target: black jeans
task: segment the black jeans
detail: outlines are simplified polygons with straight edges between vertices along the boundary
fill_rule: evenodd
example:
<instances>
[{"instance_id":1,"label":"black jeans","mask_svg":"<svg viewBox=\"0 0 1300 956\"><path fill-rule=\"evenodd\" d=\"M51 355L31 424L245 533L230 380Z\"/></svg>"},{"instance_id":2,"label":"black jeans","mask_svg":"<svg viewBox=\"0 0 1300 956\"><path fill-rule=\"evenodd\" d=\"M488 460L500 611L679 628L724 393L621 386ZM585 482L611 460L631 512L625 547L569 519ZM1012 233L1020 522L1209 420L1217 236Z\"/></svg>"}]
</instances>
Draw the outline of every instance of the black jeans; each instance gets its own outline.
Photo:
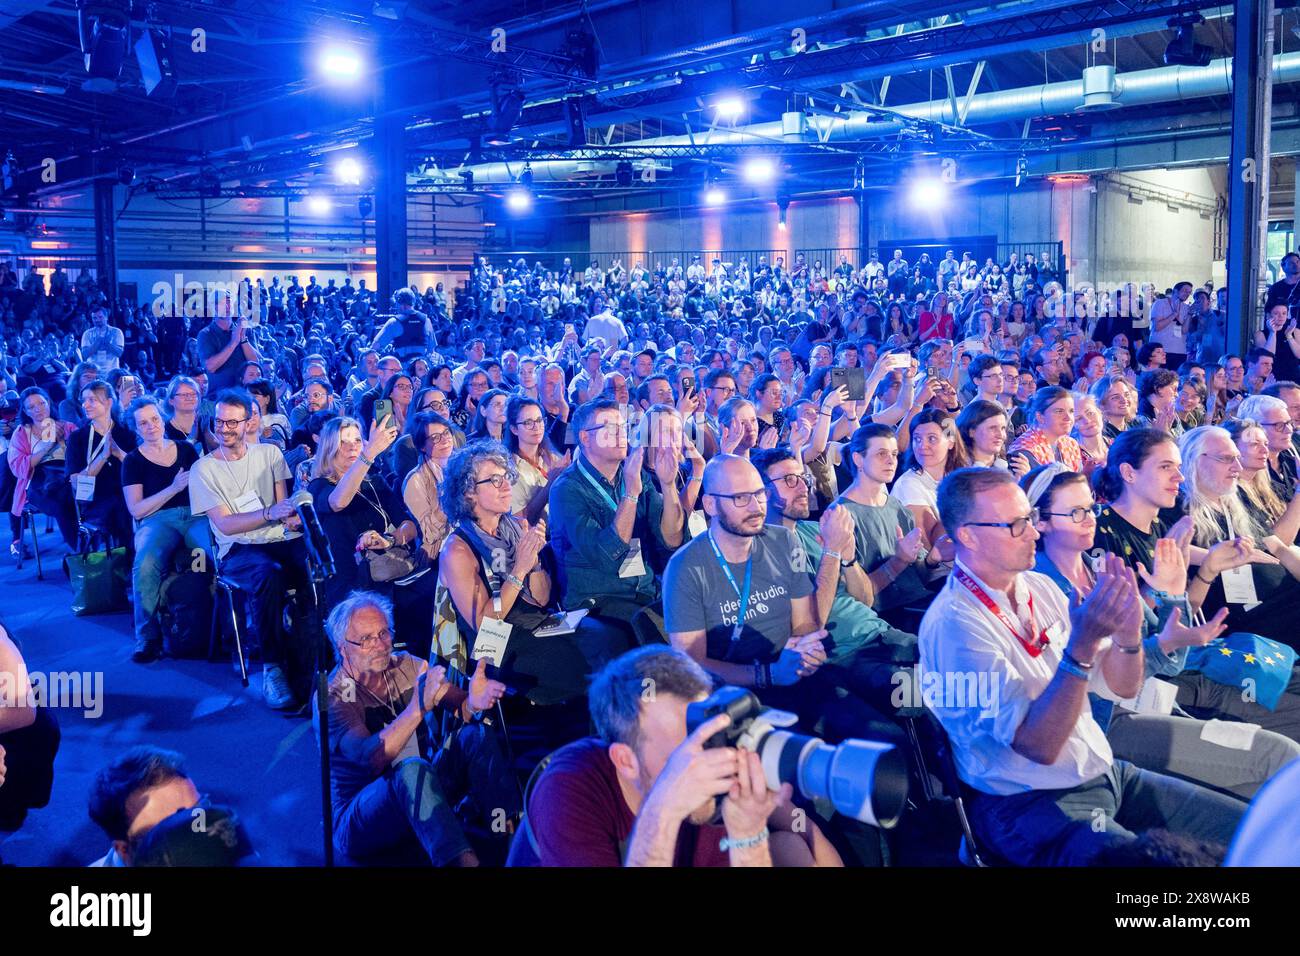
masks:
<instances>
[{"instance_id":1,"label":"black jeans","mask_svg":"<svg viewBox=\"0 0 1300 956\"><path fill-rule=\"evenodd\" d=\"M302 537L262 544L234 543L221 562L221 574L234 582L247 595L250 626L246 641L246 652L251 656L259 654L264 664L277 664L301 673L310 669L316 636L300 628L300 633L283 635L283 614L286 592L296 589L301 610L314 610L311 584L308 575L308 557Z\"/></svg>"},{"instance_id":2,"label":"black jeans","mask_svg":"<svg viewBox=\"0 0 1300 956\"><path fill-rule=\"evenodd\" d=\"M67 479L64 465L60 463L40 464L34 469L27 491L27 500L37 510L53 517L57 523L64 542L72 551L77 548L79 527L73 493Z\"/></svg>"}]
</instances>

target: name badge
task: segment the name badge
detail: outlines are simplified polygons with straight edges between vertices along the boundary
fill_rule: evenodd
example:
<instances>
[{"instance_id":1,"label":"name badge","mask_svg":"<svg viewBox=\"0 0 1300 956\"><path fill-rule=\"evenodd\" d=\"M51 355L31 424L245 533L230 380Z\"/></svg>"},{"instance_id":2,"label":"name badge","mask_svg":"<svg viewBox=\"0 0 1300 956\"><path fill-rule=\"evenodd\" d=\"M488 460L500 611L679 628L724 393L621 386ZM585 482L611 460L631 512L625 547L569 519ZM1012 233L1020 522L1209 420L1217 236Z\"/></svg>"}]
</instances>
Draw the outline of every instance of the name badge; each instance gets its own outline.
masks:
<instances>
[{"instance_id":1,"label":"name badge","mask_svg":"<svg viewBox=\"0 0 1300 956\"><path fill-rule=\"evenodd\" d=\"M493 666L499 668L502 663L511 634L511 625L502 620L494 618L482 618L475 639L472 657L475 661L483 659Z\"/></svg>"},{"instance_id":2,"label":"name badge","mask_svg":"<svg viewBox=\"0 0 1300 956\"><path fill-rule=\"evenodd\" d=\"M1171 714L1176 701L1177 685L1149 677L1144 683L1136 700L1135 711L1140 714L1167 716Z\"/></svg>"},{"instance_id":3,"label":"name badge","mask_svg":"<svg viewBox=\"0 0 1300 956\"><path fill-rule=\"evenodd\" d=\"M75 477L75 496L77 501L86 502L93 500L96 482L96 477L82 474Z\"/></svg>"},{"instance_id":4,"label":"name badge","mask_svg":"<svg viewBox=\"0 0 1300 956\"><path fill-rule=\"evenodd\" d=\"M1222 572L1221 577L1226 603L1244 605L1244 610L1249 610L1260 603L1258 599L1253 579L1253 573L1250 564Z\"/></svg>"},{"instance_id":5,"label":"name badge","mask_svg":"<svg viewBox=\"0 0 1300 956\"><path fill-rule=\"evenodd\" d=\"M619 571L619 578L639 578L647 572L642 555L640 538L633 538L630 543L629 549L621 564Z\"/></svg>"},{"instance_id":6,"label":"name badge","mask_svg":"<svg viewBox=\"0 0 1300 956\"><path fill-rule=\"evenodd\" d=\"M707 533L708 524L707 519L703 512L697 510L691 512L688 518L688 530L692 539L697 538Z\"/></svg>"},{"instance_id":7,"label":"name badge","mask_svg":"<svg viewBox=\"0 0 1300 956\"><path fill-rule=\"evenodd\" d=\"M260 512L264 509L264 505L258 493L254 490L245 493L234 501L234 512L241 514L256 512Z\"/></svg>"}]
</instances>

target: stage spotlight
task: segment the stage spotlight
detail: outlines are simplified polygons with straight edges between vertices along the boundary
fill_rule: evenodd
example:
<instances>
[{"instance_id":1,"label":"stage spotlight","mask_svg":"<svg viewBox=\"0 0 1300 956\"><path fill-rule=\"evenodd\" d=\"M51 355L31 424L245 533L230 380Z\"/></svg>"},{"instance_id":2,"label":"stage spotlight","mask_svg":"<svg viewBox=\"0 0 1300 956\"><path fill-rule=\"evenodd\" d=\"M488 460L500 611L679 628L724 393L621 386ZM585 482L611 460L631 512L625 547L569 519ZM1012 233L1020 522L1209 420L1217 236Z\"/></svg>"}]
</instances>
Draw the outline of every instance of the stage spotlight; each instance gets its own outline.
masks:
<instances>
[{"instance_id":1,"label":"stage spotlight","mask_svg":"<svg viewBox=\"0 0 1300 956\"><path fill-rule=\"evenodd\" d=\"M634 171L632 163L626 160L622 160L617 163L615 171L616 181L617 185L622 188L628 188L632 186L634 175Z\"/></svg>"},{"instance_id":2,"label":"stage spotlight","mask_svg":"<svg viewBox=\"0 0 1300 956\"><path fill-rule=\"evenodd\" d=\"M321 73L328 79L338 82L346 82L353 81L360 77L362 70L362 60L356 51L345 47L335 46L326 48L321 55L318 64Z\"/></svg>"},{"instance_id":3,"label":"stage spotlight","mask_svg":"<svg viewBox=\"0 0 1300 956\"><path fill-rule=\"evenodd\" d=\"M946 201L947 193L946 187L940 180L933 178L922 178L913 183L910 192L910 199L913 206L922 209L937 209L942 207Z\"/></svg>"},{"instance_id":4,"label":"stage spotlight","mask_svg":"<svg viewBox=\"0 0 1300 956\"><path fill-rule=\"evenodd\" d=\"M778 226L781 231L785 231L787 227L787 214L790 203L790 199L788 195L784 194L778 194L777 198L778 212Z\"/></svg>"},{"instance_id":5,"label":"stage spotlight","mask_svg":"<svg viewBox=\"0 0 1300 956\"><path fill-rule=\"evenodd\" d=\"M1206 22L1204 17L1196 12L1175 17L1168 21L1168 26L1176 30L1175 38L1169 42L1162 59L1166 65L1207 66L1211 61L1213 52L1209 46L1195 42L1195 25Z\"/></svg>"},{"instance_id":6,"label":"stage spotlight","mask_svg":"<svg viewBox=\"0 0 1300 956\"><path fill-rule=\"evenodd\" d=\"M473 192L475 188L475 183L474 174L472 170L467 169L460 174L463 180L465 187L468 192Z\"/></svg>"},{"instance_id":7,"label":"stage spotlight","mask_svg":"<svg viewBox=\"0 0 1300 956\"><path fill-rule=\"evenodd\" d=\"M308 208L311 213L315 215L324 215L329 213L333 207L332 202L327 196L315 195L308 197L307 202Z\"/></svg>"},{"instance_id":8,"label":"stage spotlight","mask_svg":"<svg viewBox=\"0 0 1300 956\"><path fill-rule=\"evenodd\" d=\"M76 6L80 49L84 57L84 64L88 77L81 85L85 92L107 93L116 90L117 82L129 45L131 9L131 0L78 0Z\"/></svg>"},{"instance_id":9,"label":"stage spotlight","mask_svg":"<svg viewBox=\"0 0 1300 956\"><path fill-rule=\"evenodd\" d=\"M134 169L126 165L118 166L116 174L118 182L123 185L129 185L135 180L135 173Z\"/></svg>"},{"instance_id":10,"label":"stage spotlight","mask_svg":"<svg viewBox=\"0 0 1300 956\"><path fill-rule=\"evenodd\" d=\"M353 157L345 157L338 161L334 168L335 176L339 184L346 185L360 185L364 170L360 161Z\"/></svg>"},{"instance_id":11,"label":"stage spotlight","mask_svg":"<svg viewBox=\"0 0 1300 956\"><path fill-rule=\"evenodd\" d=\"M483 139L486 144L494 146L508 146L512 140L511 131L518 124L526 98L524 92L517 87L505 87L495 84L492 88L493 107L490 128Z\"/></svg>"},{"instance_id":12,"label":"stage spotlight","mask_svg":"<svg viewBox=\"0 0 1300 956\"><path fill-rule=\"evenodd\" d=\"M706 187L703 195L704 201L707 205L720 205L726 202L727 196L726 191L720 186L716 184L711 184Z\"/></svg>"},{"instance_id":13,"label":"stage spotlight","mask_svg":"<svg viewBox=\"0 0 1300 956\"><path fill-rule=\"evenodd\" d=\"M770 157L760 156L748 159L743 166L743 176L747 182L759 184L771 181L776 174L776 165Z\"/></svg>"},{"instance_id":14,"label":"stage spotlight","mask_svg":"<svg viewBox=\"0 0 1300 956\"><path fill-rule=\"evenodd\" d=\"M520 174L518 178L519 185L526 189L531 189L534 179L534 175L530 165L526 165L524 169Z\"/></svg>"},{"instance_id":15,"label":"stage spotlight","mask_svg":"<svg viewBox=\"0 0 1300 956\"><path fill-rule=\"evenodd\" d=\"M526 188L518 187L508 192L506 199L506 205L513 213L523 213L531 210L533 203L532 195Z\"/></svg>"},{"instance_id":16,"label":"stage spotlight","mask_svg":"<svg viewBox=\"0 0 1300 956\"><path fill-rule=\"evenodd\" d=\"M370 217L374 210L374 206L373 199L368 196L361 196L358 201L358 212L361 218L366 219Z\"/></svg>"},{"instance_id":17,"label":"stage spotlight","mask_svg":"<svg viewBox=\"0 0 1300 956\"><path fill-rule=\"evenodd\" d=\"M717 119L734 121L744 113L746 105L744 98L736 95L729 95L720 98L714 103L714 107Z\"/></svg>"}]
</instances>

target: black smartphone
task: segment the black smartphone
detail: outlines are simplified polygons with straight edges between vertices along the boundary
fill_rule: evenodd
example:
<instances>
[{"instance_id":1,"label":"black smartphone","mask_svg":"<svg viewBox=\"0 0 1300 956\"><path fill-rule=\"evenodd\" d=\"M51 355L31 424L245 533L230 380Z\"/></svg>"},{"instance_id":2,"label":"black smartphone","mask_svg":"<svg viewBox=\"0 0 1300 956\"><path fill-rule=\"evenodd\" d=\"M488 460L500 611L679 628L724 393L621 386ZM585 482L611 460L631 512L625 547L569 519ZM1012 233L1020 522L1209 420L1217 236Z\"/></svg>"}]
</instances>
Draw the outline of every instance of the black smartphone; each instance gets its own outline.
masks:
<instances>
[{"instance_id":1,"label":"black smartphone","mask_svg":"<svg viewBox=\"0 0 1300 956\"><path fill-rule=\"evenodd\" d=\"M682 390L684 395L692 393L695 389L695 379L691 376L686 376L681 381Z\"/></svg>"},{"instance_id":2,"label":"black smartphone","mask_svg":"<svg viewBox=\"0 0 1300 956\"><path fill-rule=\"evenodd\" d=\"M373 418L374 422L382 424L386 418L393 414L393 404L391 399L377 399L374 404L374 413Z\"/></svg>"},{"instance_id":3,"label":"black smartphone","mask_svg":"<svg viewBox=\"0 0 1300 956\"><path fill-rule=\"evenodd\" d=\"M849 368L833 367L830 373L830 388L847 387L848 391L847 401L856 402L865 400L865 370L859 367Z\"/></svg>"}]
</instances>

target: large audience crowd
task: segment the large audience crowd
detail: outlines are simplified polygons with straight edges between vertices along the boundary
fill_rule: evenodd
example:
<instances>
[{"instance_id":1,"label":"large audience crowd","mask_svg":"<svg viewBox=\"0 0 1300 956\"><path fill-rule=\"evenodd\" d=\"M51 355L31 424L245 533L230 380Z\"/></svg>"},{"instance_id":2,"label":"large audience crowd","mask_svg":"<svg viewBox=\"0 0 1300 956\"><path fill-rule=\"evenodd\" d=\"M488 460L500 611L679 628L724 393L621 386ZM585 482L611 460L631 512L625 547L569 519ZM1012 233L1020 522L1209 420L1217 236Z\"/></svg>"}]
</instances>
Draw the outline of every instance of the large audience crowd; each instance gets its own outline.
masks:
<instances>
[{"instance_id":1,"label":"large audience crowd","mask_svg":"<svg viewBox=\"0 0 1300 956\"><path fill-rule=\"evenodd\" d=\"M980 262L957 249L909 263L900 249L886 261L738 260L475 262L463 289L400 289L385 303L362 283L263 279L167 308L105 300L88 277L0 271L5 468L0 498L11 516L11 556L23 561L45 514L71 553L119 547L130 565L135 660L144 667L173 651L167 581L200 565L235 595L238 669L252 668L267 707L308 712L321 632L333 649L328 715L335 851L360 863L410 859L439 865L835 865L883 860L925 840L931 793L962 798L970 828L963 842L983 859L1017 865L1221 862L1294 862L1294 826L1277 812L1300 783L1300 696L1290 610L1299 594L1300 254L1285 257L1248 351L1228 351L1223 292L1208 284L1065 290L1049 257ZM898 827L886 835L774 784L754 752L715 744L726 715L690 729L686 709L724 684L746 689L832 743L856 737L892 743L907 755L912 797ZM89 794L90 813L113 843L102 865L132 865L185 843L175 819L200 799L179 754L145 746L112 757ZM0 706L0 828L15 826L50 786L30 770L58 741L50 720L14 697ZM26 674L17 635L0 631L0 672ZM316 515L333 561L301 526Z\"/></svg>"}]
</instances>

